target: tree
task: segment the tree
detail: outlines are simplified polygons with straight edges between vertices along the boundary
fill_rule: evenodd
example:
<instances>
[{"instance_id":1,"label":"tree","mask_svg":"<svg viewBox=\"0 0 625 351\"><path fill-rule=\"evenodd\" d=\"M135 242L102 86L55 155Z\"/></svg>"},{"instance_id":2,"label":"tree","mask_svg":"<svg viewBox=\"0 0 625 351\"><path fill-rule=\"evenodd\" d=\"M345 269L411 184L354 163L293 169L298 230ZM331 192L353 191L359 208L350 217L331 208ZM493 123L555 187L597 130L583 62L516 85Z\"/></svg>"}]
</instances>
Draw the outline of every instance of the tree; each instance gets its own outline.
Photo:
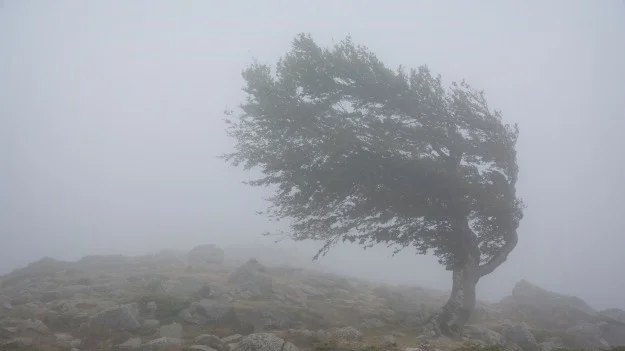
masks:
<instances>
[{"instance_id":1,"label":"tree","mask_svg":"<svg viewBox=\"0 0 625 351\"><path fill-rule=\"evenodd\" d=\"M248 170L255 168L262 171L263 177L245 183L254 186L272 186L275 190L266 213L270 218L291 220L289 235L294 240L314 239L325 242L314 260L340 241L356 242L365 247L382 243L400 250L411 246L421 255L432 251L452 274L453 285L450 299L434 320L439 332L450 334L463 328L475 306L475 287L480 278L492 272L505 261L517 243L517 229L522 218L523 204L516 196L515 186L518 172L515 147L519 128L502 123L500 111L490 111L483 93L462 82L444 88L440 76L433 77L426 65L406 72L401 66L395 71L388 68L366 47L354 44L349 36L331 49L320 48L309 35L300 34L293 40L291 49L277 64L275 75L269 66L255 63L244 70L246 100L238 113L227 111L228 134L236 141L234 152L223 155L225 161Z\"/></svg>"}]
</instances>

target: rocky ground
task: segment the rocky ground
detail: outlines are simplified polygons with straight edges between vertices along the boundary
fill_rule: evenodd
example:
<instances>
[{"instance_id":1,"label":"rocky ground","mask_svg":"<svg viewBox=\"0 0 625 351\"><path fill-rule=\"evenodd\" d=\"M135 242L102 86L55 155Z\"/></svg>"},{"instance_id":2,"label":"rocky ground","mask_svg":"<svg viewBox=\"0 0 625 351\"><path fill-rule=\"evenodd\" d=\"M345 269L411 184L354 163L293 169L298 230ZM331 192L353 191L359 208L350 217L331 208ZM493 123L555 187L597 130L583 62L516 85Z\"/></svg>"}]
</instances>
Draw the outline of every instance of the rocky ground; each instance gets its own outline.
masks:
<instances>
[{"instance_id":1,"label":"rocky ground","mask_svg":"<svg viewBox=\"0 0 625 351\"><path fill-rule=\"evenodd\" d=\"M31 350L147 350L247 351L348 350L454 350L498 345L509 350L551 350L562 348L608 349L625 343L625 311L614 309L597 312L579 298L552 293L524 281L518 282L510 296L495 304L480 303L461 339L435 338L424 332L423 322L446 301L447 293L413 286L391 286L284 266L266 266L254 259L235 265L224 262L224 251L213 245L205 245L185 254L166 252L138 257L112 256L89 256L73 263L45 258L0 278L0 349Z\"/></svg>"}]
</instances>

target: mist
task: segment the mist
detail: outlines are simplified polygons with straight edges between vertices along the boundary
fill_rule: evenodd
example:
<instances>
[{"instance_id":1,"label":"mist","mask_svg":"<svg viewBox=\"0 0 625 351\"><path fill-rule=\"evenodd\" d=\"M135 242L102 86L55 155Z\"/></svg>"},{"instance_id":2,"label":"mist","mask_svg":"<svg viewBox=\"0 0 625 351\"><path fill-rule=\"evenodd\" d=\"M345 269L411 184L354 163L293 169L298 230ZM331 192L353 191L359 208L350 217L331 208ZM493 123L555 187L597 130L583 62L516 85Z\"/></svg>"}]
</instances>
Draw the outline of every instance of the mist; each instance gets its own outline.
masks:
<instances>
[{"instance_id":1,"label":"mist","mask_svg":"<svg viewBox=\"0 0 625 351\"><path fill-rule=\"evenodd\" d=\"M427 65L447 82L464 79L485 92L492 107L502 111L505 122L520 124L520 138L517 146L520 170L517 192L528 206L519 229L519 243L505 264L478 284L478 298L495 301L508 294L516 282L523 278L550 290L579 296L596 308L625 307L625 223L625 173L625 4L621 1L531 1L517 2L365 1L319 2L241 1L30 1L4 0L0 12L0 275L45 256L69 260L92 254L142 254L163 249L187 250L198 244L213 243L234 250L247 250L260 256L276 248L289 252L300 262L335 272L379 281L450 289L450 276L433 256L418 256L408 249L393 257L391 248L377 247L366 250L354 245L339 245L313 265L310 261L321 243L272 242L275 238L260 236L265 231L284 227L254 213L264 208L268 191L241 184L256 175L230 166L216 156L231 151L234 144L224 133L223 110L237 107L243 98L241 71L255 59L273 65L288 49L295 34L306 31L325 46L351 35L355 43L367 45L388 67Z\"/></svg>"}]
</instances>

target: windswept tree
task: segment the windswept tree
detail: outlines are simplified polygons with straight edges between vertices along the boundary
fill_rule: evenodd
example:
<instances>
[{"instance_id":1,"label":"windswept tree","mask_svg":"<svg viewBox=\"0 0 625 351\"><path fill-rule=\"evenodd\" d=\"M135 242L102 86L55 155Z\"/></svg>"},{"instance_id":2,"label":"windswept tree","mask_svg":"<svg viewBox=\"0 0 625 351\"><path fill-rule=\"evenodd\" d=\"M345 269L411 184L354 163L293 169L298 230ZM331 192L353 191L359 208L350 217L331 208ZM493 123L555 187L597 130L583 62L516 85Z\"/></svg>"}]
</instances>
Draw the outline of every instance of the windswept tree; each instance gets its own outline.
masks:
<instances>
[{"instance_id":1,"label":"windswept tree","mask_svg":"<svg viewBox=\"0 0 625 351\"><path fill-rule=\"evenodd\" d=\"M269 66L256 63L244 70L246 100L237 112L227 111L228 134L236 140L235 151L222 156L232 165L262 171L263 177L247 182L252 186L268 186L276 189L266 213L270 218L290 220L289 236L295 240L313 239L324 242L314 260L338 242L355 242L364 246L386 244L399 250L410 247L420 254L433 253L452 275L453 284L450 299L433 321L443 334L458 332L467 321L476 304L475 288L480 278L492 272L504 262L517 243L517 229L522 218L523 203L514 193L518 170L515 147L519 128L502 123L500 112L489 109L483 92L477 91L464 82L444 87L439 76L434 77L426 66L406 72L402 67L395 71L388 68L367 48L353 43L349 37L330 49L319 47L309 35L300 34L293 40L291 49L278 63L274 74Z\"/></svg>"}]
</instances>

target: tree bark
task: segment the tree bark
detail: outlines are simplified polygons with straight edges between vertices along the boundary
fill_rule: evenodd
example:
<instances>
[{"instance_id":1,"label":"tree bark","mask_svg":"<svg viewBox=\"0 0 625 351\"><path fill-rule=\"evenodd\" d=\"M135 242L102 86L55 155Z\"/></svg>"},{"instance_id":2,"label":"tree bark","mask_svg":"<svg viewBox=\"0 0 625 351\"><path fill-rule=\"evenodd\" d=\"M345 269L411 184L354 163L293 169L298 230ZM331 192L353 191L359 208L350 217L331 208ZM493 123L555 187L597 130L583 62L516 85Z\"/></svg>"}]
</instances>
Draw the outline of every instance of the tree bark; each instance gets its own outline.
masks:
<instances>
[{"instance_id":1,"label":"tree bark","mask_svg":"<svg viewBox=\"0 0 625 351\"><path fill-rule=\"evenodd\" d=\"M480 278L480 252L477 241L477 237L468 225L468 221L465 220L456 222L456 233L458 242L456 262L452 270L452 290L449 299L442 309L437 315L433 316L434 328L435 333L453 337L460 334L464 326L468 321L476 305L476 286Z\"/></svg>"},{"instance_id":2,"label":"tree bark","mask_svg":"<svg viewBox=\"0 0 625 351\"><path fill-rule=\"evenodd\" d=\"M438 329L442 335L453 336L459 334L469 319L476 305L476 286L479 279L479 260L475 257L469 257L463 265L458 267L453 270L452 279L453 282L451 295L441 312L436 321Z\"/></svg>"}]
</instances>

